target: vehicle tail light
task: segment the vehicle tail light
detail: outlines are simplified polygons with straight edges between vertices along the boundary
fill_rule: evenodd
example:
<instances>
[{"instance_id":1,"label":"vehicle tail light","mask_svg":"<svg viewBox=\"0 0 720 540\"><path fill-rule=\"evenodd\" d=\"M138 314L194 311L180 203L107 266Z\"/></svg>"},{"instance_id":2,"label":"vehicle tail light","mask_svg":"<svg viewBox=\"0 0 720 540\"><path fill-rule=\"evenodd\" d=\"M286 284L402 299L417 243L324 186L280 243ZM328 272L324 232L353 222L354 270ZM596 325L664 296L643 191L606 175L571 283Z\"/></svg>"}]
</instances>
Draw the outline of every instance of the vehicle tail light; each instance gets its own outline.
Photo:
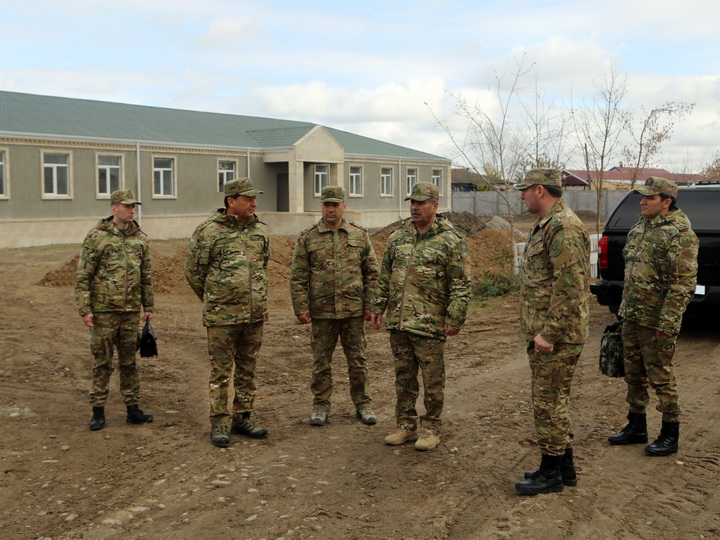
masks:
<instances>
[{"instance_id":1,"label":"vehicle tail light","mask_svg":"<svg viewBox=\"0 0 720 540\"><path fill-rule=\"evenodd\" d=\"M609 241L607 236L603 235L600 239L598 243L598 247L599 253L598 257L600 269L609 269L608 245Z\"/></svg>"}]
</instances>

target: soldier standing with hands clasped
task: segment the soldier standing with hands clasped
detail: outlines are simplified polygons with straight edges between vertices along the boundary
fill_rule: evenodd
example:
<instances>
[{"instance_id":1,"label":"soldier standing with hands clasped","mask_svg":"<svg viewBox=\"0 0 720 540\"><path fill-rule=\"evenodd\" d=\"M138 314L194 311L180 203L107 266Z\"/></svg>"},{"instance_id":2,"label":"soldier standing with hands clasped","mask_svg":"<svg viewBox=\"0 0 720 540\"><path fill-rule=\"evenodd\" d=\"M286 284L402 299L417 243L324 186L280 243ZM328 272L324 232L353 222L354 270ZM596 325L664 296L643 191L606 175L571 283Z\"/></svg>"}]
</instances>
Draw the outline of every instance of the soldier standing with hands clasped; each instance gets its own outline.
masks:
<instances>
[{"instance_id":1,"label":"soldier standing with hands clasped","mask_svg":"<svg viewBox=\"0 0 720 540\"><path fill-rule=\"evenodd\" d=\"M365 321L370 320L370 300L378 275L377 261L367 231L343 218L346 207L344 188L337 186L326 186L321 193L322 218L317 224L301 233L296 243L291 270L290 287L294 311L300 324L312 323L311 344L314 356L311 389L314 396L311 425L325 426L330 408L330 399L332 391L332 378L331 361L339 336L347 360L351 399L356 409L356 416L366 425L376 424L376 417L371 408L371 399L368 392L368 372L366 355Z\"/></svg>"},{"instance_id":2,"label":"soldier standing with hands clasped","mask_svg":"<svg viewBox=\"0 0 720 540\"><path fill-rule=\"evenodd\" d=\"M87 235L83 243L77 267L75 292L80 315L91 333L91 350L94 357L92 389L89 396L92 407L92 418L89 424L90 430L102 430L105 425L105 404L108 396L114 348L117 348L120 377L120 390L127 409L127 424L151 423L154 417L139 410L140 386L136 363L140 311L143 310L142 320L151 321L154 302L151 279L151 263L147 238L134 219L135 206L141 204L130 189L111 192L111 216L100 221Z\"/></svg>"},{"instance_id":3,"label":"soldier standing with hands clasped","mask_svg":"<svg viewBox=\"0 0 720 540\"><path fill-rule=\"evenodd\" d=\"M527 172L524 181L516 186L529 212L538 216L526 244L521 272L521 312L520 335L527 343L527 351L531 372L531 387L537 442L542 455L539 469L525 474L525 480L516 484L517 494L528 495L563 491L563 485L574 486L578 483L573 460L573 431L570 416L570 392L575 369L589 331L589 258L590 246L588 234L582 222L562 199L561 172L553 169L534 169Z\"/></svg>"},{"instance_id":4,"label":"soldier standing with hands clasped","mask_svg":"<svg viewBox=\"0 0 720 540\"><path fill-rule=\"evenodd\" d=\"M255 376L256 358L262 343L263 325L267 318L267 279L266 270L269 260L269 239L266 225L255 216L256 195L264 192L255 189L250 178L242 178L225 183L224 189L224 208L218 209L204 222L197 227L190 241L185 266L185 276L192 289L204 304L203 323L207 327L208 345L211 367L209 387L210 403L211 443L218 447L229 447L229 433L239 434L254 438L265 438L268 433L266 429L256 426L250 417L256 393ZM228 409L228 390L233 367L235 395L232 406L232 417Z\"/></svg>"},{"instance_id":5,"label":"soldier standing with hands clasped","mask_svg":"<svg viewBox=\"0 0 720 540\"><path fill-rule=\"evenodd\" d=\"M387 445L400 445L414 440L416 450L427 451L436 448L440 441L441 412L443 408L445 379L444 346L447 337L458 334L465 321L469 301L472 295L467 247L465 241L446 218L437 214L439 190L433 183L421 182L413 186L409 199L411 216L389 237L381 268L381 273L371 314L373 327L379 329L383 319L383 313L387 311L386 327L390 332L390 342L394 357L397 401L396 408L397 431L385 438ZM419 395L418 373L419 369L422 373L426 414L420 418L421 430L418 436L416 402Z\"/></svg>"},{"instance_id":6,"label":"soldier standing with hands clasped","mask_svg":"<svg viewBox=\"0 0 720 540\"><path fill-rule=\"evenodd\" d=\"M663 178L650 177L643 186L633 191L642 195L640 220L629 232L623 254L625 261L624 287L622 300L618 315L624 319L622 332L627 400L629 405L628 424L618 433L607 438L612 445L624 445L648 442L645 407L649 404L648 383L652 386L659 399L658 409L662 414L662 427L659 437L644 449L647 454L653 456L664 456L678 452L680 406L672 363L683 314L695 291L697 272L698 240L687 217L676 205L678 190L675 183Z\"/></svg>"}]
</instances>

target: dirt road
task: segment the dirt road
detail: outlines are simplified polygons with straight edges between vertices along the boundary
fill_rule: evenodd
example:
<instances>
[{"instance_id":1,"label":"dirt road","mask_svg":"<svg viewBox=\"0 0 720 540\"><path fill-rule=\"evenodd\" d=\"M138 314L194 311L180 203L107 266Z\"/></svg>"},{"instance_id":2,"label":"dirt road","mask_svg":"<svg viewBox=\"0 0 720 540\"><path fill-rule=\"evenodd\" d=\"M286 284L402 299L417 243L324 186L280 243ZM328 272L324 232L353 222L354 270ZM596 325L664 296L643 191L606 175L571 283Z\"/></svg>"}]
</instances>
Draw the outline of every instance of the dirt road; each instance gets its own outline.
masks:
<instances>
[{"instance_id":1,"label":"dirt road","mask_svg":"<svg viewBox=\"0 0 720 540\"><path fill-rule=\"evenodd\" d=\"M575 381L573 399L579 485L556 494L528 498L514 495L514 483L539 462L533 439L527 362L517 335L517 300L510 297L475 306L462 333L448 341L446 403L441 447L431 453L418 453L411 447L385 447L383 437L394 429L394 394L391 356L386 332L368 332L376 426L365 426L354 419L341 352L336 352L332 421L324 428L311 427L309 327L295 324L286 284L275 284L270 297L270 320L258 363L256 417L271 433L262 442L233 436L231 448L219 449L209 445L207 378L209 369L200 302L183 286L158 295L155 328L159 337L160 357L139 360L143 387L142 409L155 415L154 424L126 426L115 373L104 431L88 431L89 339L74 306L72 286L44 287L37 282L77 254L78 245L0 251L0 296L3 300L0 333L0 465L0 538L15 539L345 539L417 539L586 538L699 539L720 537L720 334L714 325L685 329L679 341L675 367L685 413L679 454L665 458L647 458L640 447L610 447L605 438L624 424L624 381L605 378L597 371L597 345L602 330L612 319L602 306L592 306L592 341L585 349ZM171 260L178 243L153 243ZM659 412L649 414L651 435L659 431Z\"/></svg>"}]
</instances>

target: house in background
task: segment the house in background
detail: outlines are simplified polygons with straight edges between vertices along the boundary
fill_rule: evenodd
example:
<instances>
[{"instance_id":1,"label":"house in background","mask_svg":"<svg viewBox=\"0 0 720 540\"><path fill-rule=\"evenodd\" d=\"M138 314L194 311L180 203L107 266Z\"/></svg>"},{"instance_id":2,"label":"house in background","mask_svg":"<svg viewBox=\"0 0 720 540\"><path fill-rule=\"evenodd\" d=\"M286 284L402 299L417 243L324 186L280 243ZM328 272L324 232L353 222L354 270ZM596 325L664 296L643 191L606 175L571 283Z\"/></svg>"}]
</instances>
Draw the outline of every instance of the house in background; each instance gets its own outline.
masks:
<instances>
[{"instance_id":1,"label":"house in background","mask_svg":"<svg viewBox=\"0 0 720 540\"><path fill-rule=\"evenodd\" d=\"M633 178L635 178L635 186L642 185L646 179L652 176L665 178L673 181L680 185L707 180L703 176L698 174L672 173L666 170L657 168L644 168L638 169L625 167L621 164L603 172L602 189L624 189L629 190L633 184ZM562 170L562 177L563 186L573 189L589 189L593 187L600 174L596 171L576 170Z\"/></svg>"},{"instance_id":2,"label":"house in background","mask_svg":"<svg viewBox=\"0 0 720 540\"><path fill-rule=\"evenodd\" d=\"M403 201L417 181L433 182L441 188L440 210L450 210L451 161L446 158L312 123L56 97L0 91L0 248L79 242L99 218L109 215L109 195L114 189L133 189L143 204L137 213L147 234L158 239L187 237L201 221L222 204L224 182L248 175L264 194L258 196L258 214L274 234L296 234L319 218L321 188L335 183L344 186L348 195L348 218L367 227L380 227L408 215L408 203Z\"/></svg>"}]
</instances>

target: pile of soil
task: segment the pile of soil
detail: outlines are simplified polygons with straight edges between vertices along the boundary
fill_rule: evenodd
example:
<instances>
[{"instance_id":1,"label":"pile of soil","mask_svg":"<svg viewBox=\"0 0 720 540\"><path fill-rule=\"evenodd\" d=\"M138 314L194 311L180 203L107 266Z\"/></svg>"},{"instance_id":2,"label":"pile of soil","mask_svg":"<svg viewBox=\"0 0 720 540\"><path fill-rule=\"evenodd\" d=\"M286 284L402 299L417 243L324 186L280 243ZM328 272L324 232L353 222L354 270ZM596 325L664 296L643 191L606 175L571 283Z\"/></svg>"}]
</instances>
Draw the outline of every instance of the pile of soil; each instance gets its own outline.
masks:
<instances>
[{"instance_id":1,"label":"pile of soil","mask_svg":"<svg viewBox=\"0 0 720 540\"><path fill-rule=\"evenodd\" d=\"M58 268L48 271L38 283L40 285L49 287L74 286L75 282L77 266L79 259L79 255L76 255Z\"/></svg>"}]
</instances>

